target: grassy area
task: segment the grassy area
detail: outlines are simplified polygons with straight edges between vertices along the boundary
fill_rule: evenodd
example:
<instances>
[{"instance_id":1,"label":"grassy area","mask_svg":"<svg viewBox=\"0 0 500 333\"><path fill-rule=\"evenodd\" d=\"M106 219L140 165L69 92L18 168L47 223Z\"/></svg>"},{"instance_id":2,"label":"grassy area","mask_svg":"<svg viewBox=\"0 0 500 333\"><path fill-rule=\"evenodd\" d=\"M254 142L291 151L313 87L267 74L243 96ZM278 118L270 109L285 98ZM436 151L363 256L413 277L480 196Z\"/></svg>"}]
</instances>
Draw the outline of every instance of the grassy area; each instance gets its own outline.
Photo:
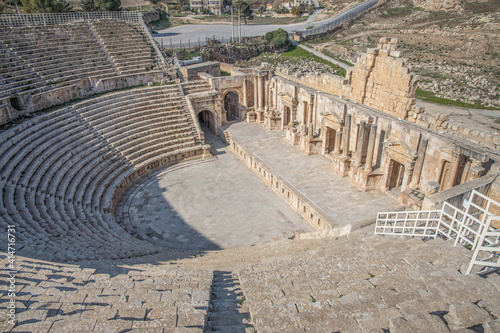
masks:
<instances>
[{"instance_id":1,"label":"grassy area","mask_svg":"<svg viewBox=\"0 0 500 333\"><path fill-rule=\"evenodd\" d=\"M321 50L322 53L334 59L350 66L354 66L354 64L350 62L340 58L334 55L326 49L325 48Z\"/></svg>"},{"instance_id":2,"label":"grassy area","mask_svg":"<svg viewBox=\"0 0 500 333\"><path fill-rule=\"evenodd\" d=\"M454 106L468 108L480 109L493 110L497 110L497 108L491 107L487 107L480 104L473 104L460 101L452 100L440 97L435 96L433 92L427 91L417 88L416 97L428 102L434 103L436 104Z\"/></svg>"},{"instance_id":3,"label":"grassy area","mask_svg":"<svg viewBox=\"0 0 500 333\"><path fill-rule=\"evenodd\" d=\"M386 12L381 15L383 18L394 17L402 17L407 16L416 11L420 11L424 9L417 7L404 7L402 8L391 8L386 10Z\"/></svg>"},{"instance_id":4,"label":"grassy area","mask_svg":"<svg viewBox=\"0 0 500 333\"><path fill-rule=\"evenodd\" d=\"M231 73L223 70L221 70L221 76L231 76Z\"/></svg>"},{"instance_id":5,"label":"grassy area","mask_svg":"<svg viewBox=\"0 0 500 333\"><path fill-rule=\"evenodd\" d=\"M301 48L295 46L291 46L287 51L281 54L281 57L286 59L287 58L293 58L310 59L313 61L327 65L333 68L334 69L339 71L339 75L344 76L346 75L346 71L338 66L330 62L320 58L305 50Z\"/></svg>"}]
</instances>

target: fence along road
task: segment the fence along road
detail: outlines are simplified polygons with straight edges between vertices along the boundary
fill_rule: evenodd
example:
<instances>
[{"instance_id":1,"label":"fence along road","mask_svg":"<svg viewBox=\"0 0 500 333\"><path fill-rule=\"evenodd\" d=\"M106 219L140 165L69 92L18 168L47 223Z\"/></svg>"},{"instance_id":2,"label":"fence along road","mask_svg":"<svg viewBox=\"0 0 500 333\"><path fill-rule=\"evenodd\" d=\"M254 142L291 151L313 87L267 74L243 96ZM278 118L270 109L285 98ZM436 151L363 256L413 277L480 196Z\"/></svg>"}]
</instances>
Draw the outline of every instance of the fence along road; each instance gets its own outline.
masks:
<instances>
[{"instance_id":1,"label":"fence along road","mask_svg":"<svg viewBox=\"0 0 500 333\"><path fill-rule=\"evenodd\" d=\"M231 24L225 24L202 25L192 24L188 24L166 29L159 31L159 33L154 35L155 40L166 49L171 47L175 48L184 47L201 45L205 45L207 38L212 39L216 39L225 43L229 42L231 37ZM282 28L291 34L298 31L302 32L303 36L320 33L332 29L346 21L357 17L378 4L380 0L366 0L355 6L346 10L331 18L313 23L307 22L285 25L241 25L241 31L242 37L247 36L262 36L267 32ZM239 28L235 27L235 37L237 37L238 29Z\"/></svg>"}]
</instances>

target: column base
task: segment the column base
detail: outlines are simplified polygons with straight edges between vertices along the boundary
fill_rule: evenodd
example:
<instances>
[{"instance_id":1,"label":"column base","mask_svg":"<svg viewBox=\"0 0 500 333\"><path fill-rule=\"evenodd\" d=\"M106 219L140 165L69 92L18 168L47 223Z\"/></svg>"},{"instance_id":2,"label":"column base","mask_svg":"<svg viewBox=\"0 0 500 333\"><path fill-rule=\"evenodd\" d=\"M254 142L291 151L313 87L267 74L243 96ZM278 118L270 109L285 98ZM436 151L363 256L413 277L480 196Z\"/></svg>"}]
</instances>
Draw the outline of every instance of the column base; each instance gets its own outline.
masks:
<instances>
[{"instance_id":1,"label":"column base","mask_svg":"<svg viewBox=\"0 0 500 333\"><path fill-rule=\"evenodd\" d=\"M350 159L346 157L339 154L332 154L332 163L329 168L334 172L342 177L345 177L349 175L349 172L351 167L350 163Z\"/></svg>"}]
</instances>

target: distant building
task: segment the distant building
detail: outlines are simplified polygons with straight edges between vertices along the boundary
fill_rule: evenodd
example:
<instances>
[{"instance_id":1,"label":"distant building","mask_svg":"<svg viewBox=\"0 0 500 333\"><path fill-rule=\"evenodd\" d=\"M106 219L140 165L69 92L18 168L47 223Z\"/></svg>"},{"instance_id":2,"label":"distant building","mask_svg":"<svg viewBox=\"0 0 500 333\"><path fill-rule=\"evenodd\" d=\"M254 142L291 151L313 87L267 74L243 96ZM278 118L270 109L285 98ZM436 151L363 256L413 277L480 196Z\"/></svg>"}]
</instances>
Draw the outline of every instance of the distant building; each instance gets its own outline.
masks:
<instances>
[{"instance_id":1,"label":"distant building","mask_svg":"<svg viewBox=\"0 0 500 333\"><path fill-rule=\"evenodd\" d=\"M313 0L294 0L294 6L300 6L301 4L308 5L314 5Z\"/></svg>"},{"instance_id":2,"label":"distant building","mask_svg":"<svg viewBox=\"0 0 500 333\"><path fill-rule=\"evenodd\" d=\"M197 11L201 12L204 9L208 9L210 13L217 14L215 15L220 15L221 13L222 4L222 0L190 0L190 6L193 11Z\"/></svg>"},{"instance_id":3,"label":"distant building","mask_svg":"<svg viewBox=\"0 0 500 333\"><path fill-rule=\"evenodd\" d=\"M289 2L284 2L280 4L280 8L285 8L290 10L294 5L294 2L288 1Z\"/></svg>"}]
</instances>

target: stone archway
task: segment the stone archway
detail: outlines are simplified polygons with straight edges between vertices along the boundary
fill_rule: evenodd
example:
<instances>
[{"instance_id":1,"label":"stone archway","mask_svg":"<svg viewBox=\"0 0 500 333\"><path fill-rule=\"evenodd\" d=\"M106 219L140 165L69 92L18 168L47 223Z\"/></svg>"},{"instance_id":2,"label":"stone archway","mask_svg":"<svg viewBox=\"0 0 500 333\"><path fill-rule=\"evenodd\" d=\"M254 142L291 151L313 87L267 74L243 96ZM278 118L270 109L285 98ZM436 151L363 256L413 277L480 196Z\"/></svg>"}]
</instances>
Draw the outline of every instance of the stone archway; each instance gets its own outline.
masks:
<instances>
[{"instance_id":1,"label":"stone archway","mask_svg":"<svg viewBox=\"0 0 500 333\"><path fill-rule=\"evenodd\" d=\"M212 111L208 110L204 110L198 113L198 119L201 126L204 126L208 128L212 133L217 134L217 125L216 121L215 116Z\"/></svg>"},{"instance_id":2,"label":"stone archway","mask_svg":"<svg viewBox=\"0 0 500 333\"><path fill-rule=\"evenodd\" d=\"M232 90L227 92L224 96L224 108L226 112L226 117L227 121L231 121L242 118L241 111L240 100L240 96L237 91Z\"/></svg>"}]
</instances>

